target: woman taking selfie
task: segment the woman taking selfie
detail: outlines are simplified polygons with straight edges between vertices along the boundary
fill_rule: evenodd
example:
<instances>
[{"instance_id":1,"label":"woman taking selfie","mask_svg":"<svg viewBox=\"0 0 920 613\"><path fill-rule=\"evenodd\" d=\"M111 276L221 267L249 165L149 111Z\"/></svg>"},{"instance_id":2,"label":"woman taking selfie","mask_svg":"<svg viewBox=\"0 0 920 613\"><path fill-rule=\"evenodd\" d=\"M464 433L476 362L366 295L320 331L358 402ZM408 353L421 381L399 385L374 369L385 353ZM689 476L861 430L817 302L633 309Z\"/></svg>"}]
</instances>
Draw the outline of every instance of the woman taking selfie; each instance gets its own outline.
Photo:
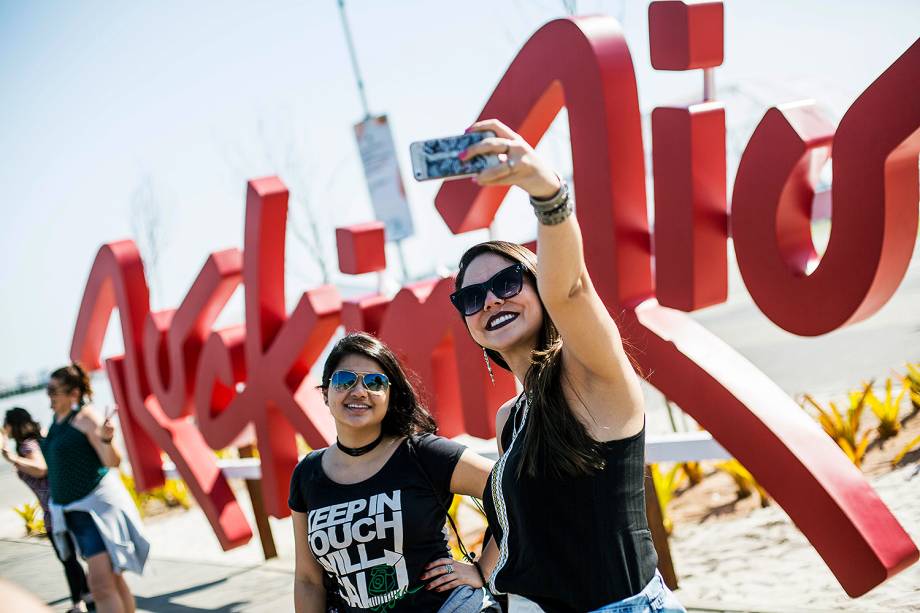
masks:
<instances>
[{"instance_id":1,"label":"woman taking selfie","mask_svg":"<svg viewBox=\"0 0 920 613\"><path fill-rule=\"evenodd\" d=\"M2 457L13 465L20 479L30 488L37 498L43 511L46 532L52 535L53 527L49 503L49 487L47 477L47 467L40 448L41 433L39 424L33 420L29 412L21 407L15 407L6 411L3 426L3 435L14 440L15 450L9 450L5 443L2 447ZM84 571L76 557L72 542L68 537L69 553L65 558L57 547L54 539L50 539L56 555L63 565L70 593L72 607L68 613L87 611L87 606L93 606Z\"/></svg>"},{"instance_id":2,"label":"woman taking selfie","mask_svg":"<svg viewBox=\"0 0 920 613\"><path fill-rule=\"evenodd\" d=\"M119 465L121 458L113 444L114 430L109 415L102 417L89 402L93 396L88 375L76 362L52 372L47 389L54 415L53 423L41 445L48 472L51 500L50 509L54 524L53 537L62 550L69 548L65 532L73 539L81 556L87 561L89 586L99 613L129 613L135 610L134 598L122 575L123 571L142 572L150 547L140 531L140 517L117 472L108 470Z\"/></svg>"},{"instance_id":3,"label":"woman taking selfie","mask_svg":"<svg viewBox=\"0 0 920 613\"><path fill-rule=\"evenodd\" d=\"M292 474L289 505L292 510L296 553L294 600L297 613L335 611L450 612L480 612L483 602L483 577L494 563L496 548L486 549L481 561L472 564L451 559L444 527L453 493L481 497L492 463L461 445L433 434L437 429L393 352L372 335L354 332L337 341L324 365L321 388L336 426L337 444L308 454Z\"/></svg>"},{"instance_id":4,"label":"woman taking selfie","mask_svg":"<svg viewBox=\"0 0 920 613\"><path fill-rule=\"evenodd\" d=\"M501 407L496 417L500 458L491 475L485 498L486 513L499 545L499 557L488 580L496 593L508 593L511 611L641 611L684 611L658 574L656 554L646 520L644 497L644 413L641 389L616 325L593 287L584 262L582 239L568 188L521 137L496 120L476 122L468 131L493 131L496 135L471 146L461 155L465 160L479 154L498 154L504 163L479 173L474 180L481 185L516 185L528 192L538 223L539 261L532 252L516 244L492 241L473 246L462 257L452 300L473 338L496 364L514 373L525 391Z\"/></svg>"}]
</instances>

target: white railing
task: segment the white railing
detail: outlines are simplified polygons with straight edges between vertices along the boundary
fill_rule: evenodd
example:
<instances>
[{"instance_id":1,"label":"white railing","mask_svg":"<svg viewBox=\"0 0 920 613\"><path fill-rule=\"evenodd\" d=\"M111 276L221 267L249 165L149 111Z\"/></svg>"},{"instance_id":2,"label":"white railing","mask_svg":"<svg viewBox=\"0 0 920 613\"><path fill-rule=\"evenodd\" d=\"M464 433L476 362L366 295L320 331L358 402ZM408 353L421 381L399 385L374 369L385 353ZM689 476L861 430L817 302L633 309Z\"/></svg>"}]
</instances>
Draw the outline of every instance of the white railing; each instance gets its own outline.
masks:
<instances>
[{"instance_id":1,"label":"white railing","mask_svg":"<svg viewBox=\"0 0 920 613\"><path fill-rule=\"evenodd\" d=\"M732 457L708 432L679 433L648 437L646 443L646 459L648 463L693 461L727 459ZM217 463L226 478L249 479L259 479L261 475L260 462L258 458L241 458L239 459L220 459ZM478 453L493 460L497 459L497 451L494 440L486 440L465 436L455 439ZM174 478L179 476L173 462L164 462L163 469L167 477Z\"/></svg>"}]
</instances>

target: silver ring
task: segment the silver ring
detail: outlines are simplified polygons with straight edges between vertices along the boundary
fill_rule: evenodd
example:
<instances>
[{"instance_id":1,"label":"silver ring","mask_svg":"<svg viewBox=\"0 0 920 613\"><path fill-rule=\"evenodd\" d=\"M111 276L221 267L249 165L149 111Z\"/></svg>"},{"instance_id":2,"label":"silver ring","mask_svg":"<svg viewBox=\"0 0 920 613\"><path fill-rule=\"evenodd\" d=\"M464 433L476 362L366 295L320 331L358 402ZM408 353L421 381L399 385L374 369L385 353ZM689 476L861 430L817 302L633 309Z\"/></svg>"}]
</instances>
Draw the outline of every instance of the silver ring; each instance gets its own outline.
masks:
<instances>
[{"instance_id":1,"label":"silver ring","mask_svg":"<svg viewBox=\"0 0 920 613\"><path fill-rule=\"evenodd\" d=\"M447 570L447 574L450 574L454 572L454 568L452 564L447 564L449 565L445 565L445 566Z\"/></svg>"}]
</instances>

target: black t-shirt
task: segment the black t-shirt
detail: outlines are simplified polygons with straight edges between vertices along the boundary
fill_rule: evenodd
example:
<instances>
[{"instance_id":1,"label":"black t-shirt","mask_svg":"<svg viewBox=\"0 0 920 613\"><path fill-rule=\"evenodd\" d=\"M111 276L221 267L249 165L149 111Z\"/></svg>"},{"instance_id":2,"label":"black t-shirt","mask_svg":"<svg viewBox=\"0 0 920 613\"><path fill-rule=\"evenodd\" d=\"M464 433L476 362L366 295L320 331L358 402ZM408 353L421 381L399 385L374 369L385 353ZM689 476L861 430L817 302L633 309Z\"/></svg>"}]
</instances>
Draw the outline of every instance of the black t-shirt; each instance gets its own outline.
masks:
<instances>
[{"instance_id":1,"label":"black t-shirt","mask_svg":"<svg viewBox=\"0 0 920 613\"><path fill-rule=\"evenodd\" d=\"M297 465L291 479L289 508L308 515L308 541L314 557L337 584L345 611L429 612L438 610L450 593L425 590L420 577L429 561L449 556L445 509L451 502L450 483L454 468L466 447L435 435L425 434L404 440L381 469L367 480L352 484L340 484L331 480L321 468L322 450L312 452Z\"/></svg>"}]
</instances>

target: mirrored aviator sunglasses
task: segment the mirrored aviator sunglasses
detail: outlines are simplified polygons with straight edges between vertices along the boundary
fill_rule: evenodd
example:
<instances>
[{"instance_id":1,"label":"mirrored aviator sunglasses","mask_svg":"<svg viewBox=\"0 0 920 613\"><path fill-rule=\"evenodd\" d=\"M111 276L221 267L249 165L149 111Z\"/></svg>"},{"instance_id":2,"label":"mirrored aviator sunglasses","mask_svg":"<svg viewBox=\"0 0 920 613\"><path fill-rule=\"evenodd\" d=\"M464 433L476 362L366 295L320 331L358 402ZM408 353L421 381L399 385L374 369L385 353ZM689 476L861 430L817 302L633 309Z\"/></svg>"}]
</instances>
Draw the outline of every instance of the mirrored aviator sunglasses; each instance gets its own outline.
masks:
<instances>
[{"instance_id":1,"label":"mirrored aviator sunglasses","mask_svg":"<svg viewBox=\"0 0 920 613\"><path fill-rule=\"evenodd\" d=\"M466 286L450 295L451 301L460 313L466 317L476 314L484 308L487 295L490 290L498 298L504 300L512 297L520 293L523 287L523 278L524 268L522 264L514 264L500 271L484 282Z\"/></svg>"},{"instance_id":2,"label":"mirrored aviator sunglasses","mask_svg":"<svg viewBox=\"0 0 920 613\"><path fill-rule=\"evenodd\" d=\"M381 373L364 373L360 374L346 370L338 370L333 373L330 379L330 385L338 391L343 392L347 391L354 387L360 376L364 388L368 391L374 393L380 393L388 389L390 382L387 376Z\"/></svg>"}]
</instances>

